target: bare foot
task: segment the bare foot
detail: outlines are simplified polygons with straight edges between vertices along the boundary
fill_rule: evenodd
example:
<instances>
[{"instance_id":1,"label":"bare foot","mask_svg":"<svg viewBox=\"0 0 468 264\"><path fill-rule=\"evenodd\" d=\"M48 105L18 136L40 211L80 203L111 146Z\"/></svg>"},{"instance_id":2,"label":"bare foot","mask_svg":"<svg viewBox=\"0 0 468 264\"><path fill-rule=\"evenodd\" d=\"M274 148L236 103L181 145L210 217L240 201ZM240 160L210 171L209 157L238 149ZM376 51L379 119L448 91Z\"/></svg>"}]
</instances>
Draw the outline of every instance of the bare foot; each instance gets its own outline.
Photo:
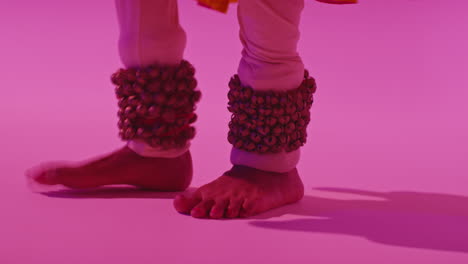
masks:
<instances>
[{"instance_id":1,"label":"bare foot","mask_svg":"<svg viewBox=\"0 0 468 264\"><path fill-rule=\"evenodd\" d=\"M126 146L125 146L108 155L77 166L61 165L34 170L27 172L28 176L38 183L46 185L56 185L60 184L70 188L89 188L117 184L126 184L148 189L160 191L181 191L186 189L190 184L192 177L192 161L190 151L176 158L153 158L143 157L137 154Z\"/></svg>"},{"instance_id":2,"label":"bare foot","mask_svg":"<svg viewBox=\"0 0 468 264\"><path fill-rule=\"evenodd\" d=\"M174 201L174 206L178 212L190 215L197 218L242 218L247 217L300 200L304 194L304 187L296 169L286 173L278 173L263 171L244 166L233 166L233 168L217 179L201 187L191 194L186 194L178 195Z\"/></svg>"}]
</instances>

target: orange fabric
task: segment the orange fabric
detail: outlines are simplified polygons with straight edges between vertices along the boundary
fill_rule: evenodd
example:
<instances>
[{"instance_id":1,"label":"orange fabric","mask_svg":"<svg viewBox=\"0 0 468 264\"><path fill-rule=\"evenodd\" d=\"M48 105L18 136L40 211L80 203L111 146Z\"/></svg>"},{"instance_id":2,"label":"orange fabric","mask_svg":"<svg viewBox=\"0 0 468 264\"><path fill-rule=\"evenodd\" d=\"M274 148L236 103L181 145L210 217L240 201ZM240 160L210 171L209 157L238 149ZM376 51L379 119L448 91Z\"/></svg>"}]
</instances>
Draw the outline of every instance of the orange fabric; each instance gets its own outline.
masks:
<instances>
[{"instance_id":1,"label":"orange fabric","mask_svg":"<svg viewBox=\"0 0 468 264\"><path fill-rule=\"evenodd\" d=\"M199 5L212 9L225 13L227 12L229 4L232 3L237 2L237 0L197 0Z\"/></svg>"},{"instance_id":2,"label":"orange fabric","mask_svg":"<svg viewBox=\"0 0 468 264\"><path fill-rule=\"evenodd\" d=\"M236 0L197 0L198 4L205 7L224 13L227 13L228 7L230 3L233 3L238 1ZM315 0L317 1L325 3L334 4L354 4L358 2L358 0Z\"/></svg>"}]
</instances>

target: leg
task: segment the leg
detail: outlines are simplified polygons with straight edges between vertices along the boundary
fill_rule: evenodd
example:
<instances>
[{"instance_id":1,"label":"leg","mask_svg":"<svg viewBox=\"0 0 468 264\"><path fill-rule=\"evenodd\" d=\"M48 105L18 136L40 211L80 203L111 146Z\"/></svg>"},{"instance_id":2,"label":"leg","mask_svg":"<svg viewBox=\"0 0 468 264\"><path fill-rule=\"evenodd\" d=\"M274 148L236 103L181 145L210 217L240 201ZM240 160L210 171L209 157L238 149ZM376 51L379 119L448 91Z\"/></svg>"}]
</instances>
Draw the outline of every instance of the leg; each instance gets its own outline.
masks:
<instances>
[{"instance_id":1,"label":"leg","mask_svg":"<svg viewBox=\"0 0 468 264\"><path fill-rule=\"evenodd\" d=\"M37 169L33 169L28 172L30 178L37 183L45 185L63 185L70 188L86 188L114 184L127 184L162 191L178 191L186 189L190 183L192 176L192 163L191 156L188 150L190 145L188 141L176 147L168 148L155 147L140 138L128 137L128 132L125 139L129 141L127 145L109 154L73 166L65 165L43 166ZM181 63L186 43L186 34L179 24L177 0L116 0L116 5L120 30L119 51L122 62L126 68L141 69L153 64L173 66ZM129 104L129 97L121 96L118 104ZM119 125L123 129L127 120L123 120L123 116L128 113L123 113ZM141 90L134 98L142 98L144 94ZM149 116L149 110L138 117L144 118ZM146 106L138 105L141 110ZM120 93L122 87L118 87Z\"/></svg>"},{"instance_id":2,"label":"leg","mask_svg":"<svg viewBox=\"0 0 468 264\"><path fill-rule=\"evenodd\" d=\"M229 142L234 145L231 154L231 161L235 166L214 181L198 189L194 194L177 196L173 204L180 213L188 213L195 217L228 218L251 216L280 206L298 201L303 197L304 191L302 182L295 167L299 159L299 146L305 143L305 127L311 102L299 98L311 96L313 87L312 82L304 72L304 66L296 50L299 34L298 27L304 0L239 0L238 15L240 26L240 38L244 47L238 71L238 75L231 79L229 96L230 111L234 114L230 124ZM293 91L294 101L288 101L287 91ZM294 141L299 139L298 132L304 141ZM281 106L279 101L287 103ZM271 129L276 123L275 129Z\"/></svg>"}]
</instances>

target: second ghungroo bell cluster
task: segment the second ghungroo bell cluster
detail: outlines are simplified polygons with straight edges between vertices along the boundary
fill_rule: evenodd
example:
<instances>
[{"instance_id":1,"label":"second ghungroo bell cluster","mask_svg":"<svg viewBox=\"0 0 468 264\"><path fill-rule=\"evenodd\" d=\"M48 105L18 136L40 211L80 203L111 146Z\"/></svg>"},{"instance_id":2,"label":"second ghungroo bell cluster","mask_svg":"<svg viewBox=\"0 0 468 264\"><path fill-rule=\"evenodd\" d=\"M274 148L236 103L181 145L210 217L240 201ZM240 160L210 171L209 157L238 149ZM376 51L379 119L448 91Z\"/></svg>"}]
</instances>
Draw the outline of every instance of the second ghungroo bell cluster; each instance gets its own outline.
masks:
<instances>
[{"instance_id":1,"label":"second ghungroo bell cluster","mask_svg":"<svg viewBox=\"0 0 468 264\"><path fill-rule=\"evenodd\" d=\"M313 101L313 94L316 89L316 84L314 79L310 77L308 71L304 70L304 78L301 84L298 88L282 92L274 91L255 91L250 87L243 87L237 74L231 79L229 83L230 90L228 94L229 103L228 109L232 114L229 126L228 141L235 147L246 151L260 153L277 153L283 150L290 152L297 149L305 144L307 136L306 128L310 121L310 111Z\"/></svg>"},{"instance_id":2,"label":"second ghungroo bell cluster","mask_svg":"<svg viewBox=\"0 0 468 264\"><path fill-rule=\"evenodd\" d=\"M182 60L180 64L173 66L152 65L144 68L138 68L120 69L111 76L112 83L116 85L115 92L118 99L119 135L123 140L141 139L151 146L167 149L182 147L195 136L195 128L189 125L196 121L197 116L194 112L196 108L196 104L200 99L201 95L200 91L196 90L197 82L194 76L196 70L188 61Z\"/></svg>"}]
</instances>

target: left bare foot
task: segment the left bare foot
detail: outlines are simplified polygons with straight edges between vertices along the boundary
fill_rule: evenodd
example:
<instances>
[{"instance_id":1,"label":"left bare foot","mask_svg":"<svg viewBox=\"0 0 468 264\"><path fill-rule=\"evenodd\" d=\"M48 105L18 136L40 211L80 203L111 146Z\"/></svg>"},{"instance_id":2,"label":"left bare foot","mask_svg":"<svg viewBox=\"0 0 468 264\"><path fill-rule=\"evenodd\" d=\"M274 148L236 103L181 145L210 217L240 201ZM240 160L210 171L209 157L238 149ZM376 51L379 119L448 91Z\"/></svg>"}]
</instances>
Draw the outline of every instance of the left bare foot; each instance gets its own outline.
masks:
<instances>
[{"instance_id":1,"label":"left bare foot","mask_svg":"<svg viewBox=\"0 0 468 264\"><path fill-rule=\"evenodd\" d=\"M192 194L185 194L179 195L175 198L174 203L175 209L181 213L190 215L197 218L242 218L252 216L274 208L299 201L304 196L304 187L296 169L286 173L279 173L263 171L244 166L233 166L233 168L217 179L199 188Z\"/></svg>"},{"instance_id":2,"label":"left bare foot","mask_svg":"<svg viewBox=\"0 0 468 264\"><path fill-rule=\"evenodd\" d=\"M47 186L60 185L73 189L92 188L106 185L121 184L131 185L147 189L159 191L184 191L189 185L192 178L192 160L190 150L176 158L153 158L140 156L126 146L106 155L81 164L72 166L63 164L33 168L26 173L31 180L35 183Z\"/></svg>"}]
</instances>

